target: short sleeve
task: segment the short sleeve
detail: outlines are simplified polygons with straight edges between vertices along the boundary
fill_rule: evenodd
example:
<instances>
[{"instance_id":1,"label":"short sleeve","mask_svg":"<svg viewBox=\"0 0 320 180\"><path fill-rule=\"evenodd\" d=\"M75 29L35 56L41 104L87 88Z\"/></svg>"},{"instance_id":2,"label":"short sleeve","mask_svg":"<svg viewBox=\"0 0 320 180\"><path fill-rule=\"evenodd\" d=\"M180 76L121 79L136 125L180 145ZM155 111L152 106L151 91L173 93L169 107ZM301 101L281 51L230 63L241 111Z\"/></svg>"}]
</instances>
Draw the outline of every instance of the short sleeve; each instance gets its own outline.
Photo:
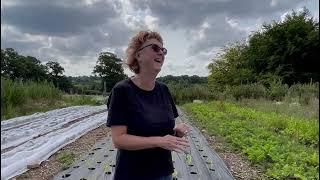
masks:
<instances>
[{"instance_id":1,"label":"short sleeve","mask_svg":"<svg viewBox=\"0 0 320 180\"><path fill-rule=\"evenodd\" d=\"M174 118L177 118L179 115L175 104L169 89L167 86L165 86L168 94L172 109L174 116Z\"/></svg>"},{"instance_id":2,"label":"short sleeve","mask_svg":"<svg viewBox=\"0 0 320 180\"><path fill-rule=\"evenodd\" d=\"M127 105L127 99L124 87L119 86L115 86L112 90L108 100L107 106L108 108L107 126L110 127L113 125L127 125L127 120L128 122L126 103Z\"/></svg>"}]
</instances>

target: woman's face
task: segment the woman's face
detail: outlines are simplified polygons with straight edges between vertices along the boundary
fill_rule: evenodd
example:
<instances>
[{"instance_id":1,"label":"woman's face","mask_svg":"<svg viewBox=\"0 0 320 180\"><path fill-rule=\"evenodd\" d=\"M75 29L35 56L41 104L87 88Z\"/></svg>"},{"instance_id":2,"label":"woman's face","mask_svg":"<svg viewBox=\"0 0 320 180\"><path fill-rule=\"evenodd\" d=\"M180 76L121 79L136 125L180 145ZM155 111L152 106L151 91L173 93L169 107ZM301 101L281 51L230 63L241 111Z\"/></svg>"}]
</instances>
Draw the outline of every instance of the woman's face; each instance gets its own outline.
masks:
<instances>
[{"instance_id":1,"label":"woman's face","mask_svg":"<svg viewBox=\"0 0 320 180\"><path fill-rule=\"evenodd\" d=\"M154 39L149 39L139 48L141 49L137 52L136 57L138 61L140 69L140 72L147 72L156 73L160 72L162 66L164 62L164 58L166 51L158 40Z\"/></svg>"}]
</instances>

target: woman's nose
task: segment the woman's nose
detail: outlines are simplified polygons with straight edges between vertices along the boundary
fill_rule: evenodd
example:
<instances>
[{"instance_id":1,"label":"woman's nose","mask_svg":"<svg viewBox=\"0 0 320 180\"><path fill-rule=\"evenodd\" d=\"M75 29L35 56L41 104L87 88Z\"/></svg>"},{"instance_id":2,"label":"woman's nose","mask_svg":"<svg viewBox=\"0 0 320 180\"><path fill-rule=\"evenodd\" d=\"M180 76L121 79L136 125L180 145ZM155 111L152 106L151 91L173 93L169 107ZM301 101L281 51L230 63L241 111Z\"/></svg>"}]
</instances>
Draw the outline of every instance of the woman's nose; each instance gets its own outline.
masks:
<instances>
[{"instance_id":1,"label":"woman's nose","mask_svg":"<svg viewBox=\"0 0 320 180\"><path fill-rule=\"evenodd\" d=\"M156 53L159 54L157 55L164 56L164 54L162 50L160 50Z\"/></svg>"}]
</instances>

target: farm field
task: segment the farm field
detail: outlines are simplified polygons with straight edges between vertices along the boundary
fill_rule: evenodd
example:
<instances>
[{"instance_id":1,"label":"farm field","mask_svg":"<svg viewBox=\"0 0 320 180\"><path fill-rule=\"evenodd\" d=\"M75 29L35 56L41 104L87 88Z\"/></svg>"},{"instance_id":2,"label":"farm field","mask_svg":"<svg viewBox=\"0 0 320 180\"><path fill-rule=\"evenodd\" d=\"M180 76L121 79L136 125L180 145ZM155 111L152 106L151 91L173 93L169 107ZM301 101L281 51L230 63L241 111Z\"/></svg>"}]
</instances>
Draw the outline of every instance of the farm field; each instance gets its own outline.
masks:
<instances>
[{"instance_id":1,"label":"farm field","mask_svg":"<svg viewBox=\"0 0 320 180\"><path fill-rule=\"evenodd\" d=\"M206 103L191 103L183 105L183 108L190 114L193 121L198 126L207 130L210 135L222 137L229 146L235 151L240 151L252 164L260 167L268 178L283 179L288 179L292 178L301 179L318 179L319 165L319 155L318 151L319 145L319 128L318 119L314 118L299 118L282 113L268 112L234 104L229 102L214 101Z\"/></svg>"}]
</instances>

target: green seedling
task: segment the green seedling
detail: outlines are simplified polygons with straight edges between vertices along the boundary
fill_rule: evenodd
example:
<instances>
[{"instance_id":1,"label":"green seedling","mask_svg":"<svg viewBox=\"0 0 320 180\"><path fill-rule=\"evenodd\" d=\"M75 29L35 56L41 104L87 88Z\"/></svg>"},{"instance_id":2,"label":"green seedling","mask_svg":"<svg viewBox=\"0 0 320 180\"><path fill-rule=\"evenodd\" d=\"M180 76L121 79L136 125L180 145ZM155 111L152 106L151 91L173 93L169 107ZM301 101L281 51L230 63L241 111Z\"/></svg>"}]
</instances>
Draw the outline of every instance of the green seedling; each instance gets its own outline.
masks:
<instances>
[{"instance_id":1,"label":"green seedling","mask_svg":"<svg viewBox=\"0 0 320 180\"><path fill-rule=\"evenodd\" d=\"M177 175L178 173L176 169L174 169L174 173L172 174L173 178L173 179L177 179Z\"/></svg>"},{"instance_id":2,"label":"green seedling","mask_svg":"<svg viewBox=\"0 0 320 180\"><path fill-rule=\"evenodd\" d=\"M90 166L90 160L89 159L85 161L85 164L88 169Z\"/></svg>"},{"instance_id":3,"label":"green seedling","mask_svg":"<svg viewBox=\"0 0 320 180\"><path fill-rule=\"evenodd\" d=\"M210 169L215 169L213 167L213 163L210 164Z\"/></svg>"},{"instance_id":4,"label":"green seedling","mask_svg":"<svg viewBox=\"0 0 320 180\"><path fill-rule=\"evenodd\" d=\"M193 164L192 163L192 157L189 153L186 157L187 163L189 165Z\"/></svg>"},{"instance_id":5,"label":"green seedling","mask_svg":"<svg viewBox=\"0 0 320 180\"><path fill-rule=\"evenodd\" d=\"M173 157L173 161L176 161L176 155L174 153Z\"/></svg>"},{"instance_id":6,"label":"green seedling","mask_svg":"<svg viewBox=\"0 0 320 180\"><path fill-rule=\"evenodd\" d=\"M110 168L109 164L107 163L106 163L103 168L104 172L109 172Z\"/></svg>"},{"instance_id":7,"label":"green seedling","mask_svg":"<svg viewBox=\"0 0 320 180\"><path fill-rule=\"evenodd\" d=\"M62 164L62 166L61 164L63 170L69 169L68 168L75 160L75 154L71 152L64 152L60 154L57 157L58 162Z\"/></svg>"}]
</instances>

